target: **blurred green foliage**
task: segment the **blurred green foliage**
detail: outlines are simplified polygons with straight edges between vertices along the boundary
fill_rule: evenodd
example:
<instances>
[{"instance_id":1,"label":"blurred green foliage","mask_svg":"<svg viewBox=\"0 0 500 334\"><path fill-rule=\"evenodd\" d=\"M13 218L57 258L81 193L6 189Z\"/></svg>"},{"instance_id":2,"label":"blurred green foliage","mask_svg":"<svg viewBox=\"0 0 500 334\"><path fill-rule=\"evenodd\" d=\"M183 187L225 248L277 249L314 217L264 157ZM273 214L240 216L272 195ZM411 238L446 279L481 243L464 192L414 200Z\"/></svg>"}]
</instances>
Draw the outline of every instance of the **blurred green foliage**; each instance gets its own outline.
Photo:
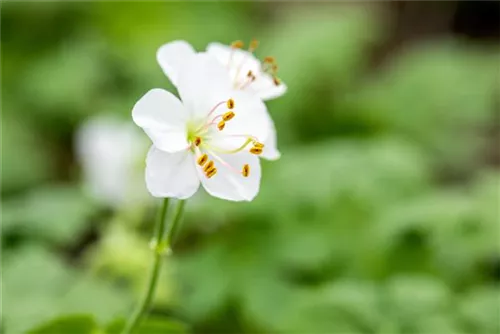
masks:
<instances>
[{"instance_id":1,"label":"blurred green foliage","mask_svg":"<svg viewBox=\"0 0 500 334\"><path fill-rule=\"evenodd\" d=\"M2 3L2 235L3 331L7 333L118 333L135 300L142 292L151 258L148 247L155 203L141 208L110 208L85 196L73 148L74 133L85 119L95 114L113 113L129 122L131 108L137 99L153 86L173 89L154 59L157 47L173 39L185 39L202 51L208 42L261 39L260 57L271 53L279 59L281 77L289 87L288 95L267 103L277 126L282 159L272 163L264 162L261 192L252 203L229 203L200 194L188 202L188 210L173 257L166 260L152 314L137 333L410 333L499 333L500 295L499 196L500 172L488 163L487 153L498 148L489 133L498 128L498 49L449 38L409 45L391 54L381 67L372 68L369 55L374 45L383 45L389 31L375 5L346 6L334 3L168 2Z\"/></svg>"}]
</instances>

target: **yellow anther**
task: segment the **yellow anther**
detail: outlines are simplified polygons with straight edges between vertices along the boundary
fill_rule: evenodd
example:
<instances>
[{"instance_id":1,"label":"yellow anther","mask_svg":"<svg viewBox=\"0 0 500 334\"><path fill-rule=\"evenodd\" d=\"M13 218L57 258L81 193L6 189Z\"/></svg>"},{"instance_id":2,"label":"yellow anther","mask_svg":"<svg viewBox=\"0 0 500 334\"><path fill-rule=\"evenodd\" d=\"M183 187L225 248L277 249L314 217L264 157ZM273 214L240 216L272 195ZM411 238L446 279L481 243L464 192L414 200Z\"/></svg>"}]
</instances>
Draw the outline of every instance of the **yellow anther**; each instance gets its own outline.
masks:
<instances>
[{"instance_id":1,"label":"yellow anther","mask_svg":"<svg viewBox=\"0 0 500 334\"><path fill-rule=\"evenodd\" d=\"M224 121L220 121L217 125L217 126L219 130L220 131L222 131L223 130L225 126L225 122Z\"/></svg>"},{"instance_id":2,"label":"yellow anther","mask_svg":"<svg viewBox=\"0 0 500 334\"><path fill-rule=\"evenodd\" d=\"M233 99L232 98L227 101L227 105L228 109L233 109L235 104Z\"/></svg>"},{"instance_id":3,"label":"yellow anther","mask_svg":"<svg viewBox=\"0 0 500 334\"><path fill-rule=\"evenodd\" d=\"M249 52L253 52L258 46L259 45L259 41L255 39L252 39L249 45L249 49L248 50Z\"/></svg>"},{"instance_id":4,"label":"yellow anther","mask_svg":"<svg viewBox=\"0 0 500 334\"><path fill-rule=\"evenodd\" d=\"M279 86L281 84L281 80L279 78L275 77L273 77L273 83L277 86Z\"/></svg>"},{"instance_id":5,"label":"yellow anther","mask_svg":"<svg viewBox=\"0 0 500 334\"><path fill-rule=\"evenodd\" d=\"M202 166L206 163L208 159L208 155L206 154L204 154L200 156L197 160L198 165Z\"/></svg>"},{"instance_id":6,"label":"yellow anther","mask_svg":"<svg viewBox=\"0 0 500 334\"><path fill-rule=\"evenodd\" d=\"M205 175L206 175L207 178L211 178L213 176L217 173L217 168L213 167L215 168L210 169L212 170L207 171Z\"/></svg>"},{"instance_id":7,"label":"yellow anther","mask_svg":"<svg viewBox=\"0 0 500 334\"><path fill-rule=\"evenodd\" d=\"M260 149L264 148L264 144L263 144L259 142L255 142L253 143L254 147L258 148L262 148Z\"/></svg>"},{"instance_id":8,"label":"yellow anther","mask_svg":"<svg viewBox=\"0 0 500 334\"><path fill-rule=\"evenodd\" d=\"M275 74L278 70L278 65L277 64L273 64L272 66L272 70Z\"/></svg>"},{"instance_id":9,"label":"yellow anther","mask_svg":"<svg viewBox=\"0 0 500 334\"><path fill-rule=\"evenodd\" d=\"M200 137L196 137L193 142L195 145L195 146L199 146L201 143L201 139Z\"/></svg>"},{"instance_id":10,"label":"yellow anther","mask_svg":"<svg viewBox=\"0 0 500 334\"><path fill-rule=\"evenodd\" d=\"M250 78L251 81L253 81L257 78L256 77L250 69L247 74L247 77Z\"/></svg>"},{"instance_id":11,"label":"yellow anther","mask_svg":"<svg viewBox=\"0 0 500 334\"><path fill-rule=\"evenodd\" d=\"M262 148L258 147L253 147L250 149L250 153L257 155L261 154L263 150Z\"/></svg>"},{"instance_id":12,"label":"yellow anther","mask_svg":"<svg viewBox=\"0 0 500 334\"><path fill-rule=\"evenodd\" d=\"M244 43L240 40L238 40L231 43L231 45L232 48L237 48L239 49L243 47L244 45Z\"/></svg>"},{"instance_id":13,"label":"yellow anther","mask_svg":"<svg viewBox=\"0 0 500 334\"><path fill-rule=\"evenodd\" d=\"M203 172L208 172L209 170L213 168L214 164L214 162L213 161L209 161L205 166L203 170L205 171Z\"/></svg>"},{"instance_id":14,"label":"yellow anther","mask_svg":"<svg viewBox=\"0 0 500 334\"><path fill-rule=\"evenodd\" d=\"M273 64L275 63L275 58L271 56L266 56L264 59L264 63Z\"/></svg>"},{"instance_id":15,"label":"yellow anther","mask_svg":"<svg viewBox=\"0 0 500 334\"><path fill-rule=\"evenodd\" d=\"M248 177L250 172L250 166L247 164L245 164L242 169L242 174L244 177Z\"/></svg>"},{"instance_id":16,"label":"yellow anther","mask_svg":"<svg viewBox=\"0 0 500 334\"><path fill-rule=\"evenodd\" d=\"M223 121L228 121L232 119L235 115L235 113L231 111L229 111L225 113L222 117Z\"/></svg>"}]
</instances>

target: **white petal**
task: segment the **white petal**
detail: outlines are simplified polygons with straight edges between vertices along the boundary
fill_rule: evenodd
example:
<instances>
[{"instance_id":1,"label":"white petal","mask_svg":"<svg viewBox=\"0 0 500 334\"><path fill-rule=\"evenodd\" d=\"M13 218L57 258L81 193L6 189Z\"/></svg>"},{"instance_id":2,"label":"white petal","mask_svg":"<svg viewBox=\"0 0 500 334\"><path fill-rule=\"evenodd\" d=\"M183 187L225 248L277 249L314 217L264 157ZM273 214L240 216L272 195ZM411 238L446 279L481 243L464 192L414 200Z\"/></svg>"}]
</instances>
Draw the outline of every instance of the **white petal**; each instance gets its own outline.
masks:
<instances>
[{"instance_id":1,"label":"white petal","mask_svg":"<svg viewBox=\"0 0 500 334\"><path fill-rule=\"evenodd\" d=\"M256 96L247 92L241 91L233 91L231 94L235 102L234 112L235 114L234 118L227 122L223 131L213 131L210 144L227 150L231 150L241 146L249 136L253 137L261 143L265 143L270 135L270 131L274 126L264 103Z\"/></svg>"},{"instance_id":2,"label":"white petal","mask_svg":"<svg viewBox=\"0 0 500 334\"><path fill-rule=\"evenodd\" d=\"M216 104L230 98L231 82L227 69L214 58L205 53L198 53L190 59L180 74L178 82L178 91L184 105L193 116L199 118L205 117ZM220 107L225 109L225 106Z\"/></svg>"},{"instance_id":3,"label":"white petal","mask_svg":"<svg viewBox=\"0 0 500 334\"><path fill-rule=\"evenodd\" d=\"M235 50L229 46L220 43L214 42L208 45L206 49L207 53L216 58L224 65L233 68L237 68L243 65L242 67L247 66L251 68L252 70L256 69L260 69L260 62L252 53L245 50L235 48ZM243 74L246 75L246 72Z\"/></svg>"},{"instance_id":4,"label":"white petal","mask_svg":"<svg viewBox=\"0 0 500 334\"><path fill-rule=\"evenodd\" d=\"M175 153L170 153L164 152L153 146L152 146L148 153L146 164L146 184L149 191L154 197L170 197L184 199L191 197L196 192L199 187L200 182L197 174L194 160L191 152L187 150Z\"/></svg>"},{"instance_id":5,"label":"white petal","mask_svg":"<svg viewBox=\"0 0 500 334\"><path fill-rule=\"evenodd\" d=\"M243 85L247 79L247 72L252 71L255 75L261 72L261 62L250 52L239 49L234 49L229 46L216 42L214 43L210 43L207 47L207 53L214 57L226 67L229 71L231 79L236 82L239 86Z\"/></svg>"},{"instance_id":6,"label":"white petal","mask_svg":"<svg viewBox=\"0 0 500 334\"><path fill-rule=\"evenodd\" d=\"M190 57L196 54L196 52L190 44L185 41L179 40L165 44L158 49L156 56L159 64L163 71L174 85L176 86L178 81L178 77L182 67L188 62Z\"/></svg>"},{"instance_id":7,"label":"white petal","mask_svg":"<svg viewBox=\"0 0 500 334\"><path fill-rule=\"evenodd\" d=\"M213 42L208 45L206 49L206 52L217 59L217 60L225 65L227 65L232 51L236 52L234 53L241 51L238 49L234 49L234 50L229 46L221 44L222 43Z\"/></svg>"},{"instance_id":8,"label":"white petal","mask_svg":"<svg viewBox=\"0 0 500 334\"><path fill-rule=\"evenodd\" d=\"M219 154L218 156L235 169L231 169L225 166L211 155L208 154L211 160L212 158L217 169L217 173L209 179L203 173L202 168L197 168L202 184L205 189L210 195L227 200L236 201L249 201L253 200L259 191L261 175L260 161L258 157L246 152L242 152L235 154ZM248 177L244 177L241 173L244 164L249 164L250 168L250 172Z\"/></svg>"},{"instance_id":9,"label":"white petal","mask_svg":"<svg viewBox=\"0 0 500 334\"><path fill-rule=\"evenodd\" d=\"M213 56L221 62L229 71L231 79L236 82L237 86L256 94L263 100L268 100L276 98L284 94L287 90L287 86L283 83L277 86L274 83L272 76L261 71L261 62L251 53L247 51L239 49L233 49L229 46L218 43L210 43L207 48L207 53ZM256 76L256 80L249 85L244 85L247 80L247 74L250 70Z\"/></svg>"},{"instance_id":10,"label":"white petal","mask_svg":"<svg viewBox=\"0 0 500 334\"><path fill-rule=\"evenodd\" d=\"M263 144L264 144L264 148L262 153L260 156L265 159L270 160L276 160L280 158L281 157L281 153L279 151L277 147L277 135L276 130L274 125L271 120L271 125L268 138L267 139Z\"/></svg>"},{"instance_id":11,"label":"white petal","mask_svg":"<svg viewBox=\"0 0 500 334\"><path fill-rule=\"evenodd\" d=\"M270 100L281 96L286 93L287 87L282 81L277 87L274 83L273 79L270 75L265 73L261 73L261 74L257 76L255 81L250 84L247 89L256 94L263 100Z\"/></svg>"},{"instance_id":12,"label":"white petal","mask_svg":"<svg viewBox=\"0 0 500 334\"><path fill-rule=\"evenodd\" d=\"M132 116L135 123L139 126L143 128L153 142L154 145L160 149L167 152L176 152L185 149L188 145L187 139L186 124L187 114L181 102L173 94L161 89L152 89L143 96L135 105L132 112Z\"/></svg>"}]
</instances>

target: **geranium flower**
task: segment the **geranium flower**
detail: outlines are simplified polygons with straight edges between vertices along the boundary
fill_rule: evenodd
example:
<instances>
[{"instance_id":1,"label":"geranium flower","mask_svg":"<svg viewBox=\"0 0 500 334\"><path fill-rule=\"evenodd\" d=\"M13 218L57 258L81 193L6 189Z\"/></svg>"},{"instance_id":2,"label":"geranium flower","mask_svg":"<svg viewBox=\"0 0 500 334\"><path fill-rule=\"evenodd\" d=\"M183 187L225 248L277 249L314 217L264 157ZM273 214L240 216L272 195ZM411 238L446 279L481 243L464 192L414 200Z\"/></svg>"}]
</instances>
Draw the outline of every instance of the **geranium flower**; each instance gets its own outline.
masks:
<instances>
[{"instance_id":1,"label":"geranium flower","mask_svg":"<svg viewBox=\"0 0 500 334\"><path fill-rule=\"evenodd\" d=\"M262 62L255 57L253 51L258 47L258 42L254 39L250 44L248 51L242 50L243 44L241 41L234 42L229 46L214 42L209 44L206 50L207 53L214 57L228 69L235 88L249 91L257 95L263 100L269 100L283 95L286 91L287 87L277 76L278 68L274 57L265 57ZM178 73L186 61L196 53L193 47L185 41L173 41L160 47L157 53L157 59L164 72L170 79L175 86L176 84Z\"/></svg>"},{"instance_id":2,"label":"geranium flower","mask_svg":"<svg viewBox=\"0 0 500 334\"><path fill-rule=\"evenodd\" d=\"M109 115L99 115L86 120L78 130L75 137L75 149L76 157L81 166L85 189L90 196L105 204L115 207L125 206L134 203L146 201L150 199L144 185L140 164L141 158L148 148L148 144L138 129L128 122Z\"/></svg>"},{"instance_id":3,"label":"geranium flower","mask_svg":"<svg viewBox=\"0 0 500 334\"><path fill-rule=\"evenodd\" d=\"M163 89L152 89L137 102L132 111L133 121L143 129L153 142L146 161L146 185L151 194L156 197L172 197L184 199L193 195L199 187L200 182L209 194L224 199L237 201L254 199L259 190L261 174L259 155L268 149L263 143L269 138L271 120L263 103L258 97L241 90L235 90L226 69L211 56L201 53L192 56L176 75L176 84L181 100Z\"/></svg>"},{"instance_id":4,"label":"geranium flower","mask_svg":"<svg viewBox=\"0 0 500 334\"><path fill-rule=\"evenodd\" d=\"M258 45L257 41L253 40L250 45L248 50L242 50L243 44L241 41L234 42L229 46L218 43L210 43L207 48L206 52L215 58L226 68L232 81L234 89L246 91L256 95L263 100L269 100L283 95L286 91L287 87L277 76L277 64L273 57L267 57L261 62L252 54ZM196 52L192 46L185 41L178 40L168 43L159 48L157 55L157 59L162 69L174 85L177 85L178 76L182 68ZM266 144L267 150L262 156L263 158L274 160L281 156L277 148L276 132L273 122L270 129L271 134Z\"/></svg>"}]
</instances>

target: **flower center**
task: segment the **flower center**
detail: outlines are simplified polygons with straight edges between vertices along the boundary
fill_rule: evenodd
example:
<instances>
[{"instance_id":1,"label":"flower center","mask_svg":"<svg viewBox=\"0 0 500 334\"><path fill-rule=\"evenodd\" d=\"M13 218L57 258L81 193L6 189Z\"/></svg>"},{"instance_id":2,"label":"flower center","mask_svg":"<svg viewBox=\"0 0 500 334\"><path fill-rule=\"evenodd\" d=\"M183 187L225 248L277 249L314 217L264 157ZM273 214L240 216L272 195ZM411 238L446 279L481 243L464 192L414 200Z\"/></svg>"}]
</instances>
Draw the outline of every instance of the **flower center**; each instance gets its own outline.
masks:
<instances>
[{"instance_id":1,"label":"flower center","mask_svg":"<svg viewBox=\"0 0 500 334\"><path fill-rule=\"evenodd\" d=\"M222 159L218 154L234 154L243 151L251 144L254 144L249 150L250 153L257 155L262 153L264 146L256 137L244 134L231 134L225 135L217 134L218 139L241 142L241 144L235 148L229 149L222 148L214 144L212 140L215 136L214 132L220 132L224 130L226 123L230 121L236 116L236 112L234 111L235 103L233 99L229 99L218 103L210 110L206 118L201 122L189 122L187 125L187 139L189 143L188 149L197 157L196 161L207 178L210 178L217 173L217 169L215 165L214 160L210 160L209 156L217 161L223 166L233 172L248 178L250 174L250 165L244 164L241 170L239 170ZM224 105L228 108L222 112L218 109Z\"/></svg>"}]
</instances>

